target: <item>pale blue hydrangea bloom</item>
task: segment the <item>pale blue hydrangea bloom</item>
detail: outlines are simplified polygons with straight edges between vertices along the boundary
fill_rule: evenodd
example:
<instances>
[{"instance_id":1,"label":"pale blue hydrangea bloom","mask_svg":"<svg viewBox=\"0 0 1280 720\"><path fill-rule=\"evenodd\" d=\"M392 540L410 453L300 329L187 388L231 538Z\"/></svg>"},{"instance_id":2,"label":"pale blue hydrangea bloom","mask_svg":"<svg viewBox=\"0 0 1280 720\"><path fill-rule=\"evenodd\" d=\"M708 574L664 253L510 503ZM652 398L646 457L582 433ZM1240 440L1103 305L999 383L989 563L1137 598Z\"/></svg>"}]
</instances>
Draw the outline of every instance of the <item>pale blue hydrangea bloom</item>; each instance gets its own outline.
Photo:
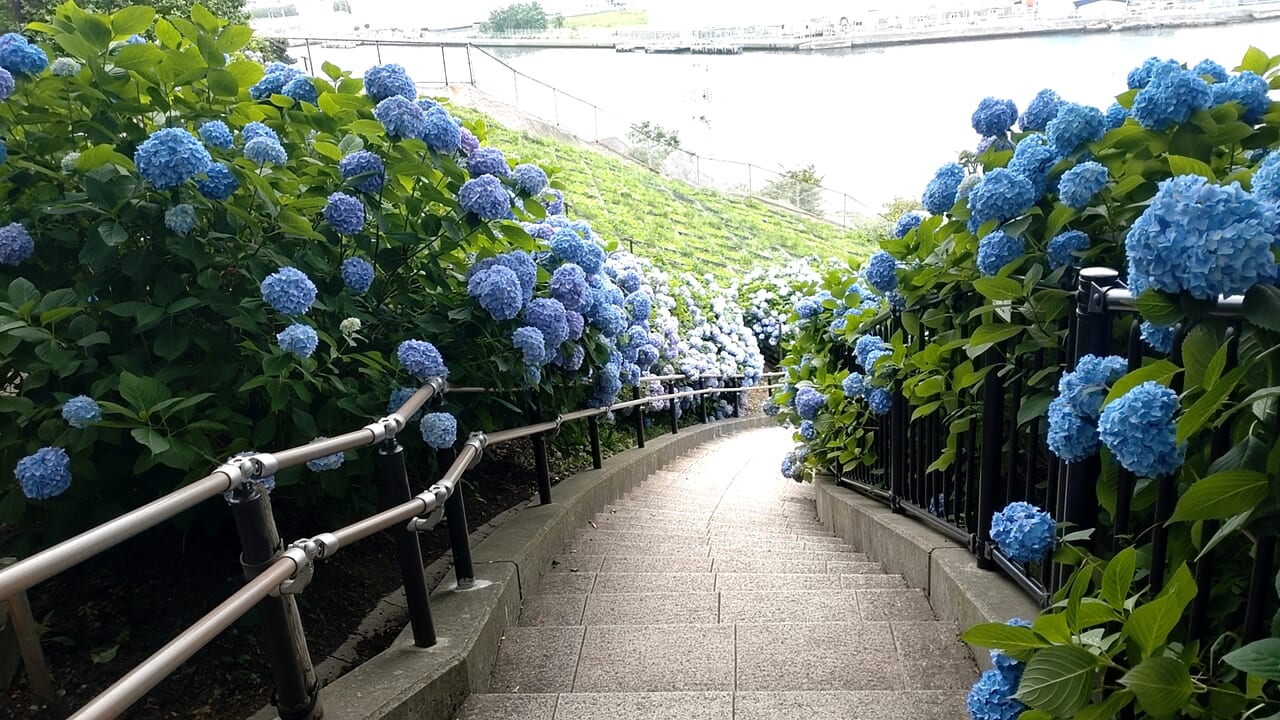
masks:
<instances>
[{"instance_id":1,"label":"pale blue hydrangea bloom","mask_svg":"<svg viewBox=\"0 0 1280 720\"><path fill-rule=\"evenodd\" d=\"M1174 338L1174 328L1158 326L1150 322L1143 322L1140 327L1140 337L1150 347L1158 352L1166 354L1172 353Z\"/></svg>"},{"instance_id":2,"label":"pale blue hydrangea bloom","mask_svg":"<svg viewBox=\"0 0 1280 720\"><path fill-rule=\"evenodd\" d=\"M855 342L854 347L855 360L869 373L873 372L876 363L880 358L892 355L890 348L881 337L871 334L860 336Z\"/></svg>"},{"instance_id":3,"label":"pale blue hydrangea bloom","mask_svg":"<svg viewBox=\"0 0 1280 720\"><path fill-rule=\"evenodd\" d=\"M984 672L971 689L967 698L967 707L971 720L1016 720L1026 708L1021 702L1013 697L1017 690L1017 686L1009 683L1006 677L996 668Z\"/></svg>"},{"instance_id":4,"label":"pale blue hydrangea bloom","mask_svg":"<svg viewBox=\"0 0 1280 720\"><path fill-rule=\"evenodd\" d=\"M1093 161L1089 161L1080 164L1066 171L1060 178L1059 189L1060 198L1065 205L1077 209L1081 209L1089 205L1093 199L1107 184L1110 178L1108 169L1100 163Z\"/></svg>"},{"instance_id":5,"label":"pale blue hydrangea bloom","mask_svg":"<svg viewBox=\"0 0 1280 720\"><path fill-rule=\"evenodd\" d=\"M982 137L990 137L1002 135L1008 131L1018 119L1018 111L1016 106L1011 100L988 97L983 99L971 117L973 129Z\"/></svg>"},{"instance_id":6,"label":"pale blue hydrangea bloom","mask_svg":"<svg viewBox=\"0 0 1280 720\"><path fill-rule=\"evenodd\" d=\"M1021 237L1010 235L1000 230L997 230L980 239L977 258L977 267L982 274L988 276L995 276L1005 266L1021 258L1025 253L1025 242Z\"/></svg>"},{"instance_id":7,"label":"pale blue hydrangea bloom","mask_svg":"<svg viewBox=\"0 0 1280 720\"><path fill-rule=\"evenodd\" d=\"M964 168L957 163L952 162L942 166L928 184L922 196L922 203L929 212L936 215L942 214L950 210L956 201L958 188L965 178Z\"/></svg>"},{"instance_id":8,"label":"pale blue hydrangea bloom","mask_svg":"<svg viewBox=\"0 0 1280 720\"><path fill-rule=\"evenodd\" d=\"M363 294L371 287L375 273L374 267L365 259L358 257L351 257L344 260L341 266L340 272L346 287L356 294Z\"/></svg>"},{"instance_id":9,"label":"pale blue hydrangea bloom","mask_svg":"<svg viewBox=\"0 0 1280 720\"><path fill-rule=\"evenodd\" d=\"M919 227L922 223L924 218L921 214L914 212L908 212L900 216L896 222L893 231L894 237L900 239L904 237L913 230Z\"/></svg>"},{"instance_id":10,"label":"pale blue hydrangea bloom","mask_svg":"<svg viewBox=\"0 0 1280 720\"><path fill-rule=\"evenodd\" d=\"M996 168L984 175L982 180L970 192L968 203L971 214L970 226L975 228L991 220L995 220L1001 223L1009 221L1029 210L1036 200L1035 190L1030 180L1005 168Z\"/></svg>"},{"instance_id":11,"label":"pale blue hydrangea bloom","mask_svg":"<svg viewBox=\"0 0 1280 720\"><path fill-rule=\"evenodd\" d=\"M1049 405L1048 416L1047 446L1054 455L1068 463L1078 462L1094 455L1098 450L1100 443L1096 426L1091 420L1075 413L1064 397L1057 397Z\"/></svg>"},{"instance_id":12,"label":"pale blue hydrangea bloom","mask_svg":"<svg viewBox=\"0 0 1280 720\"><path fill-rule=\"evenodd\" d=\"M48 58L44 51L37 46L30 44L28 40L20 34L11 32L0 36L0 66L14 75L26 75L33 76L38 75L44 71L48 65Z\"/></svg>"},{"instance_id":13,"label":"pale blue hydrangea bloom","mask_svg":"<svg viewBox=\"0 0 1280 720\"><path fill-rule=\"evenodd\" d=\"M432 377L447 378L448 370L439 351L430 342L412 339L401 342L397 349L397 359L401 367L419 380L425 380Z\"/></svg>"},{"instance_id":14,"label":"pale blue hydrangea bloom","mask_svg":"<svg viewBox=\"0 0 1280 720\"><path fill-rule=\"evenodd\" d=\"M553 350L568 339L569 331L564 307L558 300L547 298L539 298L528 302L524 312L524 319L527 324L538 329L542 335L548 349Z\"/></svg>"},{"instance_id":15,"label":"pale blue hydrangea bloom","mask_svg":"<svg viewBox=\"0 0 1280 720\"><path fill-rule=\"evenodd\" d=\"M210 120L201 124L198 131L201 138L207 145L220 149L231 149L234 145L234 136L226 123L220 120Z\"/></svg>"},{"instance_id":16,"label":"pale blue hydrangea bloom","mask_svg":"<svg viewBox=\"0 0 1280 720\"><path fill-rule=\"evenodd\" d=\"M580 306L587 291L587 283L585 271L578 265L571 263L567 263L557 268L552 275L550 286L551 295L562 303L567 309L574 310Z\"/></svg>"},{"instance_id":17,"label":"pale blue hydrangea bloom","mask_svg":"<svg viewBox=\"0 0 1280 720\"><path fill-rule=\"evenodd\" d=\"M865 377L861 374L857 372L851 372L842 382L842 389L847 399L853 399L862 396L866 391L867 387Z\"/></svg>"},{"instance_id":18,"label":"pale blue hydrangea bloom","mask_svg":"<svg viewBox=\"0 0 1280 720\"><path fill-rule=\"evenodd\" d=\"M1123 467L1141 477L1153 478L1173 473L1182 465L1187 443L1177 444L1175 416L1179 408L1178 396L1171 389L1153 381L1147 381L1132 389L1103 408L1098 425L1101 440Z\"/></svg>"},{"instance_id":19,"label":"pale blue hydrangea bloom","mask_svg":"<svg viewBox=\"0 0 1280 720\"><path fill-rule=\"evenodd\" d=\"M267 138L279 142L280 138L274 130L262 122L253 121L246 124L241 130L241 136L246 144L250 141L259 138Z\"/></svg>"},{"instance_id":20,"label":"pale blue hydrangea bloom","mask_svg":"<svg viewBox=\"0 0 1280 720\"><path fill-rule=\"evenodd\" d=\"M311 326L300 323L296 323L289 326L277 334L277 343L281 350L292 354L299 359L309 358L317 348L319 340L317 332Z\"/></svg>"},{"instance_id":21,"label":"pale blue hydrangea bloom","mask_svg":"<svg viewBox=\"0 0 1280 720\"><path fill-rule=\"evenodd\" d=\"M298 76L285 83L281 90L281 94L298 102L304 102L314 105L318 102L319 93L313 82L308 78L304 76Z\"/></svg>"},{"instance_id":22,"label":"pale blue hydrangea bloom","mask_svg":"<svg viewBox=\"0 0 1280 720\"><path fill-rule=\"evenodd\" d=\"M262 136L247 140L243 150L244 157L261 166L271 163L279 165L286 163L288 159L287 154L282 145L278 141L268 137Z\"/></svg>"},{"instance_id":23,"label":"pale blue hydrangea bloom","mask_svg":"<svg viewBox=\"0 0 1280 720\"><path fill-rule=\"evenodd\" d=\"M426 122L426 116L422 109L414 102L399 95L395 95L382 100L375 107L374 116L383 126L388 136L393 139L402 138L417 138L421 136L425 128Z\"/></svg>"},{"instance_id":24,"label":"pale blue hydrangea bloom","mask_svg":"<svg viewBox=\"0 0 1280 720\"><path fill-rule=\"evenodd\" d=\"M195 226L197 218L194 207L186 202L173 207L166 211L164 219L166 227L172 231L184 236L188 234Z\"/></svg>"},{"instance_id":25,"label":"pale blue hydrangea bloom","mask_svg":"<svg viewBox=\"0 0 1280 720\"><path fill-rule=\"evenodd\" d=\"M464 212L472 213L484 220L495 220L508 218L512 215L510 195L499 179L491 175L482 175L466 182L459 191L459 203Z\"/></svg>"},{"instance_id":26,"label":"pale blue hydrangea bloom","mask_svg":"<svg viewBox=\"0 0 1280 720\"><path fill-rule=\"evenodd\" d=\"M30 499L40 500L52 498L62 494L69 488L71 483L70 458L64 449L58 447L46 446L19 460L14 469L14 475L25 496Z\"/></svg>"},{"instance_id":27,"label":"pale blue hydrangea bloom","mask_svg":"<svg viewBox=\"0 0 1280 720\"><path fill-rule=\"evenodd\" d=\"M85 395L80 395L68 399L63 405L61 412L63 419L75 429L85 429L102 419L102 409L96 401Z\"/></svg>"},{"instance_id":28,"label":"pale blue hydrangea bloom","mask_svg":"<svg viewBox=\"0 0 1280 720\"><path fill-rule=\"evenodd\" d=\"M395 63L373 66L364 75L363 82L366 93L376 104L392 96L400 96L409 100L414 100L417 96L417 91L415 83L408 75L404 67Z\"/></svg>"},{"instance_id":29,"label":"pale blue hydrangea bloom","mask_svg":"<svg viewBox=\"0 0 1280 720\"><path fill-rule=\"evenodd\" d=\"M991 518L991 537L997 544L1004 555L1016 562L1025 563L1042 561L1053 547L1056 527L1052 517L1038 507L1025 502L1013 502Z\"/></svg>"},{"instance_id":30,"label":"pale blue hydrangea bloom","mask_svg":"<svg viewBox=\"0 0 1280 720\"><path fill-rule=\"evenodd\" d=\"M1101 139L1106 130L1106 119L1102 112L1095 107L1066 102L1061 108L1056 118L1047 125L1045 132L1053 149L1063 157L1073 152L1081 145Z\"/></svg>"},{"instance_id":31,"label":"pale blue hydrangea bloom","mask_svg":"<svg viewBox=\"0 0 1280 720\"><path fill-rule=\"evenodd\" d=\"M796 408L797 412L803 420L811 420L815 419L817 413L826 403L826 397L822 393L811 387L802 387L796 392L795 399Z\"/></svg>"},{"instance_id":32,"label":"pale blue hydrangea bloom","mask_svg":"<svg viewBox=\"0 0 1280 720\"><path fill-rule=\"evenodd\" d=\"M458 151L463 140L463 131L453 120L444 108L438 106L430 109L425 112L423 127L421 133L421 138L428 146L432 150L439 153L452 153Z\"/></svg>"},{"instance_id":33,"label":"pale blue hydrangea bloom","mask_svg":"<svg viewBox=\"0 0 1280 720\"><path fill-rule=\"evenodd\" d=\"M504 154L498 148L481 148L470 154L467 161L467 168L469 173L473 178L483 175L492 175L500 178L507 177L511 171Z\"/></svg>"},{"instance_id":34,"label":"pale blue hydrangea bloom","mask_svg":"<svg viewBox=\"0 0 1280 720\"><path fill-rule=\"evenodd\" d=\"M239 182L235 175L224 163L213 163L206 172L205 177L196 179L197 190L206 198L217 201L225 200L230 197L239 186Z\"/></svg>"},{"instance_id":35,"label":"pale blue hydrangea bloom","mask_svg":"<svg viewBox=\"0 0 1280 720\"><path fill-rule=\"evenodd\" d=\"M888 391L882 388L872 388L866 395L867 401L869 406L875 414L880 415L886 414L891 410L892 404L892 396Z\"/></svg>"},{"instance_id":36,"label":"pale blue hydrangea bloom","mask_svg":"<svg viewBox=\"0 0 1280 720\"><path fill-rule=\"evenodd\" d=\"M322 214L336 232L345 235L354 235L359 233L365 225L365 205L357 198L338 191L329 195Z\"/></svg>"},{"instance_id":37,"label":"pale blue hydrangea bloom","mask_svg":"<svg viewBox=\"0 0 1280 720\"><path fill-rule=\"evenodd\" d=\"M317 296L316 286L304 272L291 266L285 266L268 276L261 284L260 289L263 299L277 311L286 316L304 315L311 307Z\"/></svg>"},{"instance_id":38,"label":"pale blue hydrangea bloom","mask_svg":"<svg viewBox=\"0 0 1280 720\"><path fill-rule=\"evenodd\" d=\"M1172 125L1186 123L1193 111L1208 107L1213 99L1208 83L1192 72L1183 69L1175 62L1169 61L1157 65L1152 72L1150 81L1135 97L1132 108L1132 117L1145 128L1163 131Z\"/></svg>"},{"instance_id":39,"label":"pale blue hydrangea bloom","mask_svg":"<svg viewBox=\"0 0 1280 720\"><path fill-rule=\"evenodd\" d=\"M17 265L31 256L34 251L34 241L24 226L19 223L11 223L0 228L0 264Z\"/></svg>"},{"instance_id":40,"label":"pale blue hydrangea bloom","mask_svg":"<svg viewBox=\"0 0 1280 720\"><path fill-rule=\"evenodd\" d=\"M376 193L384 187L386 175L385 165L379 156L372 152L365 150L359 150L343 157L339 163L339 170L344 180L348 181L357 190L368 193Z\"/></svg>"},{"instance_id":41,"label":"pale blue hydrangea bloom","mask_svg":"<svg viewBox=\"0 0 1280 720\"><path fill-rule=\"evenodd\" d=\"M345 460L345 453L341 451L330 455L311 460L306 463L307 468L314 472L319 472L335 470L341 467ZM325 436L316 437L314 442L327 439Z\"/></svg>"},{"instance_id":42,"label":"pale blue hydrangea bloom","mask_svg":"<svg viewBox=\"0 0 1280 720\"><path fill-rule=\"evenodd\" d=\"M1059 395L1075 413L1090 419L1097 419L1108 390L1108 384L1120 378L1127 370L1127 363L1124 358L1114 355L1102 357L1086 354L1078 360L1073 370L1062 375L1058 383Z\"/></svg>"},{"instance_id":43,"label":"pale blue hydrangea bloom","mask_svg":"<svg viewBox=\"0 0 1280 720\"><path fill-rule=\"evenodd\" d=\"M863 275L867 282L880 291L886 293L897 289L898 285L897 268L897 261L887 252L882 250L875 253L870 257L864 270Z\"/></svg>"},{"instance_id":44,"label":"pale blue hydrangea bloom","mask_svg":"<svg viewBox=\"0 0 1280 720\"><path fill-rule=\"evenodd\" d=\"M157 189L162 190L176 187L207 171L213 161L204 145L194 136L185 130L177 128L165 128L155 132L136 149L134 161L140 176Z\"/></svg>"},{"instance_id":45,"label":"pale blue hydrangea bloom","mask_svg":"<svg viewBox=\"0 0 1280 720\"><path fill-rule=\"evenodd\" d=\"M1130 110L1117 102L1111 104L1106 111L1106 117L1107 129L1110 130L1121 127L1130 116Z\"/></svg>"},{"instance_id":46,"label":"pale blue hydrangea bloom","mask_svg":"<svg viewBox=\"0 0 1280 720\"><path fill-rule=\"evenodd\" d=\"M421 420L420 427L422 437L428 446L436 450L450 448L455 444L457 437L457 422L455 417L451 414L443 412L426 413Z\"/></svg>"},{"instance_id":47,"label":"pale blue hydrangea bloom","mask_svg":"<svg viewBox=\"0 0 1280 720\"><path fill-rule=\"evenodd\" d=\"M518 165L510 172L515 183L517 190L529 196L535 196L540 194L547 188L548 180L546 172L536 165L527 163Z\"/></svg>"},{"instance_id":48,"label":"pale blue hydrangea bloom","mask_svg":"<svg viewBox=\"0 0 1280 720\"><path fill-rule=\"evenodd\" d=\"M1089 250L1091 246L1091 240L1083 231L1071 230L1057 234L1049 243L1047 249L1047 256L1051 267L1055 269L1068 265L1074 264L1077 260L1075 253L1080 253Z\"/></svg>"},{"instance_id":49,"label":"pale blue hydrangea bloom","mask_svg":"<svg viewBox=\"0 0 1280 720\"><path fill-rule=\"evenodd\" d=\"M58 57L50 64L50 71L52 75L63 77L68 77L73 76L79 73L81 66L75 59L68 57Z\"/></svg>"},{"instance_id":50,"label":"pale blue hydrangea bloom","mask_svg":"<svg viewBox=\"0 0 1280 720\"><path fill-rule=\"evenodd\" d=\"M1043 89L1035 96L1021 116L1020 123L1022 131L1044 131L1050 121L1055 119L1064 103L1057 93L1050 89Z\"/></svg>"}]
</instances>

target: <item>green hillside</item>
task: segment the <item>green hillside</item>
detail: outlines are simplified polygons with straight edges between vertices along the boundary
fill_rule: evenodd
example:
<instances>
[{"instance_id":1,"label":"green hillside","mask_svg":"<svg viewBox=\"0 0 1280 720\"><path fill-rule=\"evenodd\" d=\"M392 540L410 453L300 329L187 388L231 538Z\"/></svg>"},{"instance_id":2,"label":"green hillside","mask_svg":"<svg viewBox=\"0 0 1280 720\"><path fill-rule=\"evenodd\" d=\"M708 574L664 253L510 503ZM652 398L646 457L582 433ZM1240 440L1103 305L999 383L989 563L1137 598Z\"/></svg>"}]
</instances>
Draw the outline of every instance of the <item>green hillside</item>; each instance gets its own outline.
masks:
<instances>
[{"instance_id":1,"label":"green hillside","mask_svg":"<svg viewBox=\"0 0 1280 720\"><path fill-rule=\"evenodd\" d=\"M550 170L565 188L571 215L587 219L604 238L617 239L621 247L650 258L668 270L708 272L728 278L760 265L775 265L795 257L816 255L822 258L867 257L875 246L870 231L840 227L750 198L732 196L663 177L624 158L550 138L507 129L467 108L457 107L455 112L469 119L480 117L486 121L489 144L502 149L514 160L535 162Z\"/></svg>"}]
</instances>

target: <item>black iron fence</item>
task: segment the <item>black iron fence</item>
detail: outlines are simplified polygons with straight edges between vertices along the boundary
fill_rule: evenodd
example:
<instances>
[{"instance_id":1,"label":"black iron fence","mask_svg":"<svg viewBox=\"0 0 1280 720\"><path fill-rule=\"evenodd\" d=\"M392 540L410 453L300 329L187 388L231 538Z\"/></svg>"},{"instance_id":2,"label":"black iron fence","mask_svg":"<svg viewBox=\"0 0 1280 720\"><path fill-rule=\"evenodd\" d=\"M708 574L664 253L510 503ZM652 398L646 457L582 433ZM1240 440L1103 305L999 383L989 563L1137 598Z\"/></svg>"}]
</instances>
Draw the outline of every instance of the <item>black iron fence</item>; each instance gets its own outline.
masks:
<instances>
[{"instance_id":1,"label":"black iron fence","mask_svg":"<svg viewBox=\"0 0 1280 720\"><path fill-rule=\"evenodd\" d=\"M115 718L250 610L257 608L274 689L273 701L282 720L316 720L323 715L320 690L295 597L308 587L317 562L354 543L384 531L394 538L415 646L432 647L437 643L418 534L446 521L458 587L467 588L475 582L461 477L481 460L485 448L525 438L531 439L540 503L553 502L547 444L564 424L587 419L593 468L603 468L600 419L613 412L628 413L639 448L645 445L647 406L661 404L672 433L679 433L680 403L692 402L699 423L712 421L708 405L728 396L734 418L741 416L744 393L779 386L747 384L743 376L665 376L640 378L646 388L658 383L663 392L642 397L638 386L631 400L600 408L588 408L545 418L533 413L527 426L487 433L475 431L462 445L437 452L442 475L423 492L415 494L410 488L404 449L396 438L416 413L446 393L505 392L480 388L450 388L441 378L431 378L391 414L349 433L278 452L237 457L196 482L14 564L0 568L0 595L16 615L15 627L35 628L25 590L221 493L230 506L241 545L245 584L235 593L71 716L75 720ZM374 446L382 511L341 528L285 544L277 529L269 496L258 481L284 469L338 452ZM35 634L23 646L24 661L33 680L48 681Z\"/></svg>"},{"instance_id":2,"label":"black iron fence","mask_svg":"<svg viewBox=\"0 0 1280 720\"><path fill-rule=\"evenodd\" d=\"M1024 500L1045 509L1070 532L1092 530L1090 537L1074 536L1097 551L1150 544L1151 592L1162 590L1171 553L1168 521L1173 515L1178 489L1174 475L1143 482L1115 463L1105 469L1098 453L1079 463L1065 463L1046 450L1047 404L1026 403L1032 378L1057 378L1085 355L1122 355L1132 372L1148 360L1141 337L1136 298L1110 269L1090 268L1080 271L1069 312L1057 329L1065 340L1058 348L1041 350L1012 364L999 344L982 354L983 378L960 394L975 410L961 417L959 430L939 413L918 417L901 392L896 394L890 411L867 426L875 433L873 463L834 469L840 483L878 499L969 547L981 568L1002 570L1043 607L1064 584L1072 568L1049 561L1030 564L1016 562L1002 553L990 536L991 517L1012 501ZM1276 608L1270 591L1275 582L1275 534L1264 532L1250 535L1247 578L1241 588L1245 598L1240 610L1213 627L1213 633L1235 632L1249 641L1262 637ZM1226 564L1238 570L1240 557L1224 564L1212 549L1190 558L1198 588L1189 623L1189 638L1208 638L1211 587L1222 580ZM1242 298L1233 296L1214 303L1208 322L1226 324L1227 351L1223 374L1237 367ZM908 347L922 349L934 337L923 326L910 333L899 315L882 317L880 331L902 333ZM1221 423L1213 433L1211 456L1220 459L1233 445L1229 423ZM1201 320L1176 325L1170 362L1184 368L1182 352L1187 333ZM1099 499L1099 483L1114 483L1114 508L1104 508ZM1218 522L1208 521L1198 530L1206 540L1218 530ZM952 453L950 464L940 469L935 461L946 451ZM1177 373L1172 388L1181 393L1184 373ZM963 325L967 313L957 312L952 315ZM974 327L960 327L966 337Z\"/></svg>"}]
</instances>

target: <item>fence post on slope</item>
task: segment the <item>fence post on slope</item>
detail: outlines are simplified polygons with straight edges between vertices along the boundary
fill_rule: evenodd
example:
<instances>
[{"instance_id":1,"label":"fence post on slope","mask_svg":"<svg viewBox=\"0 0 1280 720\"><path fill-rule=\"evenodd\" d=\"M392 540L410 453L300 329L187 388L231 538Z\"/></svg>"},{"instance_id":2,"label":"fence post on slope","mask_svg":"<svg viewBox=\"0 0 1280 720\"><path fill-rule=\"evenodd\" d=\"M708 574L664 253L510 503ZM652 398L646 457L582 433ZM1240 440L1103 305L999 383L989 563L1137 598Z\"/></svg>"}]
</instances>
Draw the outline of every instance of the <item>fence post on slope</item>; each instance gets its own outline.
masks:
<instances>
[{"instance_id":1,"label":"fence post on slope","mask_svg":"<svg viewBox=\"0 0 1280 720\"><path fill-rule=\"evenodd\" d=\"M476 84L472 56L472 46L469 42L466 46L466 54L468 73L470 84L474 87Z\"/></svg>"},{"instance_id":2,"label":"fence post on slope","mask_svg":"<svg viewBox=\"0 0 1280 720\"><path fill-rule=\"evenodd\" d=\"M474 582L474 571L469 538L469 529L466 514L464 496L464 482L460 477L455 485L452 493L445 502L445 516L449 534L452 553L454 560L454 570L458 588L470 588ZM437 452L437 465L441 473L445 472L456 458L456 452L451 448Z\"/></svg>"},{"instance_id":3,"label":"fence post on slope","mask_svg":"<svg viewBox=\"0 0 1280 720\"><path fill-rule=\"evenodd\" d=\"M998 344L989 348L984 355L984 367L988 371L983 379L982 402L982 422L977 517L978 526L972 538L972 547L979 569L992 569L996 566L991 555L991 520L996 511L997 498L1003 496L1002 460L1003 456L1001 451L1004 443L1005 388L1003 379L995 368L1003 362L1002 350Z\"/></svg>"},{"instance_id":4,"label":"fence post on slope","mask_svg":"<svg viewBox=\"0 0 1280 720\"><path fill-rule=\"evenodd\" d=\"M429 605L429 593L425 581L421 548L417 534L404 525L388 529L397 546L397 557L401 572L414 638L414 644L418 647L433 647L436 643L436 635ZM377 450L377 475L381 483L381 509L388 509L410 500L412 496L408 480L403 448L394 437L382 443Z\"/></svg>"},{"instance_id":5,"label":"fence post on slope","mask_svg":"<svg viewBox=\"0 0 1280 720\"><path fill-rule=\"evenodd\" d=\"M645 433L643 405L637 405L632 408L633 416L633 423L636 434L637 448L645 448ZM632 400L640 400L640 390L638 385L632 387Z\"/></svg>"}]
</instances>

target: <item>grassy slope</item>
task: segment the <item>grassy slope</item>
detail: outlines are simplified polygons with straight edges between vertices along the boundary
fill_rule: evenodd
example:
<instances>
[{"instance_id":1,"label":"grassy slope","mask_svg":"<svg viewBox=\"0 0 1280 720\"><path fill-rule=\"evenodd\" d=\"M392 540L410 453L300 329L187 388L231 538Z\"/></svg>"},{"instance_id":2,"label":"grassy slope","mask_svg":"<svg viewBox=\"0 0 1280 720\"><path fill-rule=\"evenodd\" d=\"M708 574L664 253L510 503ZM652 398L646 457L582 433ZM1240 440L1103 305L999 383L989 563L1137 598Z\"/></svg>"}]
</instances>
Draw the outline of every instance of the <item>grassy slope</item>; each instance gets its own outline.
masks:
<instances>
[{"instance_id":1,"label":"grassy slope","mask_svg":"<svg viewBox=\"0 0 1280 720\"><path fill-rule=\"evenodd\" d=\"M618 10L568 16L564 18L565 26L571 28L602 28L632 26L642 26L647 24L647 11L642 11Z\"/></svg>"},{"instance_id":2,"label":"grassy slope","mask_svg":"<svg viewBox=\"0 0 1280 720\"><path fill-rule=\"evenodd\" d=\"M509 130L487 119L489 142L519 161L536 162L552 171L565 188L571 215L589 220L598 233L671 270L710 272L723 277L738 275L758 265L773 265L795 257L814 255L824 258L867 257L874 244L865 231L842 228L749 198L737 197L695 187L663 177L620 157L552 139ZM465 117L475 117L472 111L459 109Z\"/></svg>"}]
</instances>

